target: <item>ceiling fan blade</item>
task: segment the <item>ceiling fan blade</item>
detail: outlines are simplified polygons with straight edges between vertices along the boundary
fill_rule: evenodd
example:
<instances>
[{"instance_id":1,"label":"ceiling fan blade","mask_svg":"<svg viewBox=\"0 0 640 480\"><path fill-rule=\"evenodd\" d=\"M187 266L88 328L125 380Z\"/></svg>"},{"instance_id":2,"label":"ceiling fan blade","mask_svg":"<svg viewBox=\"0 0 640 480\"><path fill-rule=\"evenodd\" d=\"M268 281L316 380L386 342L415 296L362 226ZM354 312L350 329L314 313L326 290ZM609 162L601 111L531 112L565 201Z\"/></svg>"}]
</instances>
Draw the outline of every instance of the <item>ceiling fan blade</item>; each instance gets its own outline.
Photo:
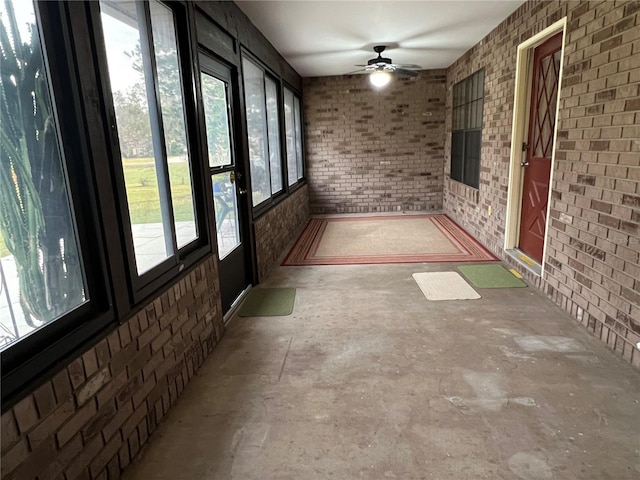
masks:
<instances>
[{"instance_id":1,"label":"ceiling fan blade","mask_svg":"<svg viewBox=\"0 0 640 480\"><path fill-rule=\"evenodd\" d=\"M421 70L424 68L419 65L413 64L397 64L397 66L398 68L415 70Z\"/></svg>"},{"instance_id":2,"label":"ceiling fan blade","mask_svg":"<svg viewBox=\"0 0 640 480\"><path fill-rule=\"evenodd\" d=\"M349 72L344 75L352 75L357 74L371 72L369 71L371 70L367 69L362 68L364 69L360 69L350 72Z\"/></svg>"},{"instance_id":3,"label":"ceiling fan blade","mask_svg":"<svg viewBox=\"0 0 640 480\"><path fill-rule=\"evenodd\" d=\"M418 72L414 70L410 70L402 68L397 68L393 71L395 72L406 76L414 77L418 76Z\"/></svg>"}]
</instances>

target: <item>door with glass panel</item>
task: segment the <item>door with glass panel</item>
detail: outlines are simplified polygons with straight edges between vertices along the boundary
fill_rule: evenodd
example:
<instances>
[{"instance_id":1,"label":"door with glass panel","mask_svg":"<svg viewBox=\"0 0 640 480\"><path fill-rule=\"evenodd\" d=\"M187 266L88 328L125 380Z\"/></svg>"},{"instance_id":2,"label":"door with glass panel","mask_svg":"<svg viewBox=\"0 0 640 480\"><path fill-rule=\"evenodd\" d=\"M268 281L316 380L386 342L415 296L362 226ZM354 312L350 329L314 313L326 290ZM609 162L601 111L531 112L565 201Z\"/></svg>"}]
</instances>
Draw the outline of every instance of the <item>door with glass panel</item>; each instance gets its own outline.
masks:
<instances>
[{"instance_id":1,"label":"door with glass panel","mask_svg":"<svg viewBox=\"0 0 640 480\"><path fill-rule=\"evenodd\" d=\"M519 249L541 264L543 255L550 183L551 161L556 114L560 66L562 51L562 31L534 49L533 69L528 142L523 146L527 156L521 163L524 170Z\"/></svg>"},{"instance_id":2,"label":"door with glass panel","mask_svg":"<svg viewBox=\"0 0 640 480\"><path fill-rule=\"evenodd\" d=\"M223 313L227 312L241 293L247 288L249 281L246 239L248 237L245 212L247 199L241 162L236 161L233 124L233 90L230 69L204 54L200 54L201 72L201 83L206 132L207 149L213 194L220 283Z\"/></svg>"}]
</instances>

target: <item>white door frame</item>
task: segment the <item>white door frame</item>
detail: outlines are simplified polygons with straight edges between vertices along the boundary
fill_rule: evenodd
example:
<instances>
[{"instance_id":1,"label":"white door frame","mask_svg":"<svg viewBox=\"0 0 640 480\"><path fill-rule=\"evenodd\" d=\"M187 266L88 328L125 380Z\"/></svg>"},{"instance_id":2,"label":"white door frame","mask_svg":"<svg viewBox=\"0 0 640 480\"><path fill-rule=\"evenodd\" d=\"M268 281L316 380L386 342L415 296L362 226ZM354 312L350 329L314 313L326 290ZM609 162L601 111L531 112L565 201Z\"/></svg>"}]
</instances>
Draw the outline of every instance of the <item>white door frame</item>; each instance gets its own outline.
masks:
<instances>
[{"instance_id":1,"label":"white door frame","mask_svg":"<svg viewBox=\"0 0 640 480\"><path fill-rule=\"evenodd\" d=\"M563 32L562 52L560 64L558 91L556 107L556 119L553 135L553 145L549 186L549 196L547 205L545 234L541 269L543 274L548 238L549 217L555 161L555 150L558 126L558 116L563 68L567 18L565 17L545 29L519 45L517 49L517 57L513 114L508 191L505 221L505 233L504 250L510 250L518 247L519 241L520 219L522 199L522 190L524 175L524 167L520 165L525 154L522 150L522 146L528 136L529 110L530 106L533 52L536 47L558 32Z\"/></svg>"}]
</instances>

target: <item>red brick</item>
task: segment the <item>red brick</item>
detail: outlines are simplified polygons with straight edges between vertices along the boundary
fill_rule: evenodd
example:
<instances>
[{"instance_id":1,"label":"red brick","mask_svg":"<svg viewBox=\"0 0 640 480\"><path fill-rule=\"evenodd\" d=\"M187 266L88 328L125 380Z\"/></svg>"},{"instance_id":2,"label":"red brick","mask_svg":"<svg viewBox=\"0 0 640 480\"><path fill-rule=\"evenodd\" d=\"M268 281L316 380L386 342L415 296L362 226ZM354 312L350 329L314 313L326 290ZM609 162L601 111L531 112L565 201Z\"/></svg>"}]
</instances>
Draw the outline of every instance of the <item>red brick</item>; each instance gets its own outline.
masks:
<instances>
[{"instance_id":1,"label":"red brick","mask_svg":"<svg viewBox=\"0 0 640 480\"><path fill-rule=\"evenodd\" d=\"M115 330L108 336L106 340L108 342L110 358L122 349L119 331Z\"/></svg>"},{"instance_id":2,"label":"red brick","mask_svg":"<svg viewBox=\"0 0 640 480\"><path fill-rule=\"evenodd\" d=\"M131 332L127 323L125 323L118 328L118 332L122 348L126 347L131 341Z\"/></svg>"},{"instance_id":3,"label":"red brick","mask_svg":"<svg viewBox=\"0 0 640 480\"><path fill-rule=\"evenodd\" d=\"M53 436L57 430L75 411L75 403L70 397L68 400L60 405L47 417L38 424L29 434L28 438L32 447L37 445L50 436Z\"/></svg>"},{"instance_id":4,"label":"red brick","mask_svg":"<svg viewBox=\"0 0 640 480\"><path fill-rule=\"evenodd\" d=\"M105 425L107 425L116 412L116 404L113 400L109 403L104 405L100 408L97 411L87 424L82 429L82 435L86 442L90 438L100 433Z\"/></svg>"},{"instance_id":5,"label":"red brick","mask_svg":"<svg viewBox=\"0 0 640 480\"><path fill-rule=\"evenodd\" d=\"M158 323L154 322L153 324L149 325L149 327L141 333L137 340L138 342L138 349L141 350L148 344L160 333L160 329Z\"/></svg>"},{"instance_id":6,"label":"red brick","mask_svg":"<svg viewBox=\"0 0 640 480\"><path fill-rule=\"evenodd\" d=\"M91 401L86 404L75 413L58 431L56 435L59 447L61 447L74 437L93 417L97 411L96 405L94 401Z\"/></svg>"},{"instance_id":7,"label":"red brick","mask_svg":"<svg viewBox=\"0 0 640 480\"><path fill-rule=\"evenodd\" d=\"M77 455L73 461L64 471L68 479L77 479L89 465L95 456L99 453L102 448L104 443L101 436L96 436L91 439ZM89 478L88 471L87 473L87 478Z\"/></svg>"},{"instance_id":8,"label":"red brick","mask_svg":"<svg viewBox=\"0 0 640 480\"><path fill-rule=\"evenodd\" d=\"M111 399L115 397L116 393L127 384L128 378L126 370L122 370L117 376L113 378L106 384L104 388L97 393L96 398L98 402L98 407L101 408L104 404L108 403Z\"/></svg>"},{"instance_id":9,"label":"red brick","mask_svg":"<svg viewBox=\"0 0 640 480\"><path fill-rule=\"evenodd\" d=\"M62 403L66 400L72 396L72 388L67 369L64 369L53 377L52 382L53 387L57 402Z\"/></svg>"},{"instance_id":10,"label":"red brick","mask_svg":"<svg viewBox=\"0 0 640 480\"><path fill-rule=\"evenodd\" d=\"M83 404L97 393L111 378L108 368L105 368L86 381L86 382L76 393L76 399L79 406Z\"/></svg>"},{"instance_id":11,"label":"red brick","mask_svg":"<svg viewBox=\"0 0 640 480\"><path fill-rule=\"evenodd\" d=\"M127 366L138 353L137 346L136 342L129 342L126 347L123 348L113 356L110 362L110 370L112 375L115 376L123 369Z\"/></svg>"},{"instance_id":12,"label":"red brick","mask_svg":"<svg viewBox=\"0 0 640 480\"><path fill-rule=\"evenodd\" d=\"M118 455L118 451L121 445L122 441L120 434L117 434L101 449L96 457L91 461L90 469L92 477L96 477L99 472L106 466L109 461Z\"/></svg>"},{"instance_id":13,"label":"red brick","mask_svg":"<svg viewBox=\"0 0 640 480\"><path fill-rule=\"evenodd\" d=\"M19 480L35 478L44 478L41 474L42 470L46 468L47 465L54 461L57 453L54 438L48 438L34 449L33 448L29 455L33 459L38 461L30 461L28 460L21 462L17 469L10 475L6 476L3 470L3 480Z\"/></svg>"},{"instance_id":14,"label":"red brick","mask_svg":"<svg viewBox=\"0 0 640 480\"><path fill-rule=\"evenodd\" d=\"M0 445L3 452L13 445L19 438L19 433L17 425L12 410L9 410L2 415L1 419L0 432L1 438Z\"/></svg>"},{"instance_id":15,"label":"red brick","mask_svg":"<svg viewBox=\"0 0 640 480\"><path fill-rule=\"evenodd\" d=\"M27 432L36 424L39 419L36 406L32 395L29 395L24 398L14 406L13 410L18 427L20 432L23 433Z\"/></svg>"},{"instance_id":16,"label":"red brick","mask_svg":"<svg viewBox=\"0 0 640 480\"><path fill-rule=\"evenodd\" d=\"M102 432L105 439L111 438L123 425L128 418L132 415L133 409L132 402L127 402L120 406L117 412L103 428Z\"/></svg>"},{"instance_id":17,"label":"red brick","mask_svg":"<svg viewBox=\"0 0 640 480\"><path fill-rule=\"evenodd\" d=\"M53 478L57 478L56 476L61 474L65 468L78 454L82 450L83 446L82 436L78 434L62 448L56 451L51 461L47 464L43 464L39 462L42 466L42 473L39 478L46 479Z\"/></svg>"},{"instance_id":18,"label":"red brick","mask_svg":"<svg viewBox=\"0 0 640 480\"><path fill-rule=\"evenodd\" d=\"M133 414L124 422L121 428L123 436L128 437L135 430L137 426L146 416L148 410L146 401L139 406L136 407Z\"/></svg>"},{"instance_id":19,"label":"red brick","mask_svg":"<svg viewBox=\"0 0 640 480\"><path fill-rule=\"evenodd\" d=\"M615 37L614 37L602 42L601 45L600 51L603 52L610 50L622 44L622 37L623 36L619 35Z\"/></svg>"},{"instance_id":20,"label":"red brick","mask_svg":"<svg viewBox=\"0 0 640 480\"><path fill-rule=\"evenodd\" d=\"M12 447L3 452L2 457L2 470L3 478L8 474L14 471L22 463L26 460L29 454L29 450L26 439L23 439Z\"/></svg>"},{"instance_id":21,"label":"red brick","mask_svg":"<svg viewBox=\"0 0 640 480\"><path fill-rule=\"evenodd\" d=\"M51 382L47 382L44 384L34 392L34 397L37 409L41 418L46 417L56 406L56 398L54 393L53 386Z\"/></svg>"},{"instance_id":22,"label":"red brick","mask_svg":"<svg viewBox=\"0 0 640 480\"><path fill-rule=\"evenodd\" d=\"M104 367L109 361L111 357L109 347L106 339L101 340L95 347L96 354L99 368Z\"/></svg>"},{"instance_id":23,"label":"red brick","mask_svg":"<svg viewBox=\"0 0 640 480\"><path fill-rule=\"evenodd\" d=\"M161 332L151 343L151 347L153 352L155 352L161 349L164 344L171 338L171 334L170 330L167 329L162 331Z\"/></svg>"},{"instance_id":24,"label":"red brick","mask_svg":"<svg viewBox=\"0 0 640 480\"><path fill-rule=\"evenodd\" d=\"M119 404L124 403L131 399L133 393L139 389L142 384L142 375L139 371L131 378L128 381L118 393L117 396L117 400Z\"/></svg>"},{"instance_id":25,"label":"red brick","mask_svg":"<svg viewBox=\"0 0 640 480\"><path fill-rule=\"evenodd\" d=\"M634 99L630 99L625 101L624 108L625 111L635 111L640 110L640 98L636 98Z\"/></svg>"},{"instance_id":26,"label":"red brick","mask_svg":"<svg viewBox=\"0 0 640 480\"><path fill-rule=\"evenodd\" d=\"M84 367L85 377L88 378L97 372L99 367L95 350L95 348L92 348L86 352L82 355L82 359Z\"/></svg>"},{"instance_id":27,"label":"red brick","mask_svg":"<svg viewBox=\"0 0 640 480\"><path fill-rule=\"evenodd\" d=\"M77 388L85 382L86 376L84 372L84 366L82 358L78 358L69 364L67 368L73 390Z\"/></svg>"}]
</instances>

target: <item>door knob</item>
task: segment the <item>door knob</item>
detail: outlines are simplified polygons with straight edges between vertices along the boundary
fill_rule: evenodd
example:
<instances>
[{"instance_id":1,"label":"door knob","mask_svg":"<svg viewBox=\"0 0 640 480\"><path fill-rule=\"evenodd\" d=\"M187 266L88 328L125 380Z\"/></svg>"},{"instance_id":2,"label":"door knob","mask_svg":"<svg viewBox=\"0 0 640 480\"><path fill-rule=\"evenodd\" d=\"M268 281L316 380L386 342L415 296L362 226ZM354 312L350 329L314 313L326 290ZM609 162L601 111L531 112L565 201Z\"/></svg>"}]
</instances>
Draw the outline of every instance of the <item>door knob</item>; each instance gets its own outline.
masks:
<instances>
[{"instance_id":1,"label":"door knob","mask_svg":"<svg viewBox=\"0 0 640 480\"><path fill-rule=\"evenodd\" d=\"M241 195L245 195L247 192L247 190L242 188L240 188L239 187L238 192Z\"/></svg>"},{"instance_id":2,"label":"door knob","mask_svg":"<svg viewBox=\"0 0 640 480\"><path fill-rule=\"evenodd\" d=\"M529 166L529 162L527 160L523 160L520 165L524 167L525 167Z\"/></svg>"}]
</instances>

